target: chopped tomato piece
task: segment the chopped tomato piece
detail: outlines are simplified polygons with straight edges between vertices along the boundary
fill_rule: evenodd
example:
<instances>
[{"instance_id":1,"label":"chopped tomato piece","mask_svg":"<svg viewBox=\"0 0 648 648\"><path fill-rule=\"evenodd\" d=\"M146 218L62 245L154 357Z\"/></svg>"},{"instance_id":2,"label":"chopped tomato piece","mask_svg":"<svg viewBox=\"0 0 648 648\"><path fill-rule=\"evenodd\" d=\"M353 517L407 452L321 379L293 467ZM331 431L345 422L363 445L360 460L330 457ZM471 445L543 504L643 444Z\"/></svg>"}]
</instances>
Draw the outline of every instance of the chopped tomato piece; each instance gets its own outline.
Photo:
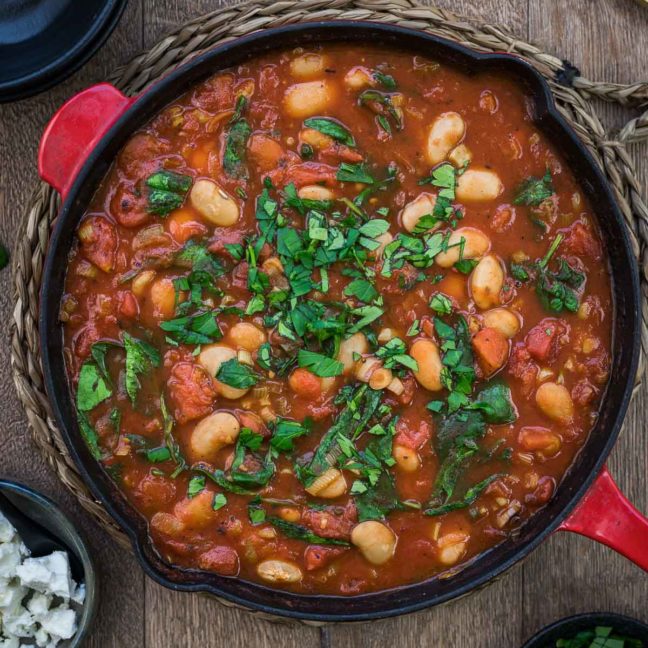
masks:
<instances>
[{"instance_id":1,"label":"chopped tomato piece","mask_svg":"<svg viewBox=\"0 0 648 648\"><path fill-rule=\"evenodd\" d=\"M351 500L345 507L339 506L329 506L323 509L315 509L309 508L304 511L301 519L302 523L310 529L315 534L326 538L349 539L351 531L357 522L357 511L354 503Z\"/></svg>"},{"instance_id":2,"label":"chopped tomato piece","mask_svg":"<svg viewBox=\"0 0 648 648\"><path fill-rule=\"evenodd\" d=\"M490 375L494 373L498 370L505 364L509 354L509 343L506 337L497 329L487 327L480 330L472 339L472 345L478 360L480 366L486 375Z\"/></svg>"},{"instance_id":3,"label":"chopped tomato piece","mask_svg":"<svg viewBox=\"0 0 648 648\"><path fill-rule=\"evenodd\" d=\"M327 547L319 545L309 545L304 552L304 563L306 571L311 571L319 569L328 565L332 560L346 551L346 549L339 547Z\"/></svg>"},{"instance_id":4,"label":"chopped tomato piece","mask_svg":"<svg viewBox=\"0 0 648 648\"><path fill-rule=\"evenodd\" d=\"M546 318L530 330L525 339L525 343L531 357L539 361L548 361L555 356L558 351L558 347L560 335L564 332L565 327L561 321L553 318Z\"/></svg>"},{"instance_id":5,"label":"chopped tomato piece","mask_svg":"<svg viewBox=\"0 0 648 648\"><path fill-rule=\"evenodd\" d=\"M297 164L288 168L286 174L286 184L292 183L298 188L309 185L317 184L321 184L332 187L335 186L336 180L337 168L323 164L312 162L304 162L306 163Z\"/></svg>"},{"instance_id":6,"label":"chopped tomato piece","mask_svg":"<svg viewBox=\"0 0 648 648\"><path fill-rule=\"evenodd\" d=\"M216 396L216 391L213 380L201 366L187 362L181 362L173 367L168 383L171 400L175 406L175 419L181 423L203 417L210 413Z\"/></svg>"},{"instance_id":7,"label":"chopped tomato piece","mask_svg":"<svg viewBox=\"0 0 648 648\"><path fill-rule=\"evenodd\" d=\"M586 257L597 261L601 259L602 255L601 245L594 236L589 227L581 221L578 221L570 227L563 243L564 249L578 256Z\"/></svg>"},{"instance_id":8,"label":"chopped tomato piece","mask_svg":"<svg viewBox=\"0 0 648 648\"><path fill-rule=\"evenodd\" d=\"M396 434L394 438L394 444L402 445L413 450L418 450L430 441L432 433L432 427L430 423L422 419L417 426L413 426L402 417L396 425Z\"/></svg>"},{"instance_id":9,"label":"chopped tomato piece","mask_svg":"<svg viewBox=\"0 0 648 648\"><path fill-rule=\"evenodd\" d=\"M111 272L114 268L117 245L117 235L115 226L105 218L100 216L92 216L84 220L78 230L78 236L81 242L81 250L85 257L104 272Z\"/></svg>"},{"instance_id":10,"label":"chopped tomato piece","mask_svg":"<svg viewBox=\"0 0 648 648\"><path fill-rule=\"evenodd\" d=\"M226 546L217 546L199 555L198 562L200 568L218 573L227 576L234 576L238 574L239 568L239 557L237 553L233 548Z\"/></svg>"},{"instance_id":11,"label":"chopped tomato piece","mask_svg":"<svg viewBox=\"0 0 648 648\"><path fill-rule=\"evenodd\" d=\"M528 397L533 389L538 371L538 365L533 361L525 344L519 343L514 346L510 359L508 367L511 374L522 382L524 395Z\"/></svg>"},{"instance_id":12,"label":"chopped tomato piece","mask_svg":"<svg viewBox=\"0 0 648 648\"><path fill-rule=\"evenodd\" d=\"M322 392L322 380L316 375L304 368L296 368L289 377L289 385L293 392L305 398L318 398Z\"/></svg>"},{"instance_id":13,"label":"chopped tomato piece","mask_svg":"<svg viewBox=\"0 0 648 648\"><path fill-rule=\"evenodd\" d=\"M118 294L119 302L119 312L124 316L128 318L136 318L139 313L139 305L137 299L131 291L123 291Z\"/></svg>"}]
</instances>

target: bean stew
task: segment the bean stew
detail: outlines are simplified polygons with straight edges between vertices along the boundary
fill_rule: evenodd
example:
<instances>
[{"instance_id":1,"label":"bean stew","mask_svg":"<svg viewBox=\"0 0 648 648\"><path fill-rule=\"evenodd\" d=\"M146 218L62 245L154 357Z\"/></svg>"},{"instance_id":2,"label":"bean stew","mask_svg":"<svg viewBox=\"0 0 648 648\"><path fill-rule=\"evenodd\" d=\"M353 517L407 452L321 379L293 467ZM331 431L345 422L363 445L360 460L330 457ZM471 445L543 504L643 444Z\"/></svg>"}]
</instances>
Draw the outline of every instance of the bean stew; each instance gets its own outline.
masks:
<instances>
[{"instance_id":1,"label":"bean stew","mask_svg":"<svg viewBox=\"0 0 648 648\"><path fill-rule=\"evenodd\" d=\"M128 140L82 218L70 258L60 316L64 329L66 363L80 429L88 447L136 509L149 521L150 537L160 555L170 563L311 594L355 595L454 574L463 564L508 537L551 498L593 426L608 379L613 311L607 256L588 199L574 175L534 124L524 88L495 73L471 75L403 51L337 43L271 53L209 78L172 103Z\"/></svg>"}]
</instances>

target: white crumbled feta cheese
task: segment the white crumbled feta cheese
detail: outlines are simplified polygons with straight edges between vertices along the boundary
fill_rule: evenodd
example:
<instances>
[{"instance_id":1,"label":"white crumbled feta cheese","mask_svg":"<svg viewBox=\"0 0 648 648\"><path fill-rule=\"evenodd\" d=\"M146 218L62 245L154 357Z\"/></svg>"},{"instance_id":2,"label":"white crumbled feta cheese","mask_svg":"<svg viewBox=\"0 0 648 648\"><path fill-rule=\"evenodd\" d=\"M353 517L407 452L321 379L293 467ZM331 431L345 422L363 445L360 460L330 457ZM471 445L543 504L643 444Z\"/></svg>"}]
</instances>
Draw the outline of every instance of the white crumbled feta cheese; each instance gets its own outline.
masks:
<instances>
[{"instance_id":1,"label":"white crumbled feta cheese","mask_svg":"<svg viewBox=\"0 0 648 648\"><path fill-rule=\"evenodd\" d=\"M13 538L15 534L15 529L6 517L5 517L0 510L0 543L5 543L10 542Z\"/></svg>"},{"instance_id":2,"label":"white crumbled feta cheese","mask_svg":"<svg viewBox=\"0 0 648 648\"><path fill-rule=\"evenodd\" d=\"M39 622L42 617L47 614L51 606L53 597L50 595L39 593L35 593L28 602L26 607Z\"/></svg>"},{"instance_id":3,"label":"white crumbled feta cheese","mask_svg":"<svg viewBox=\"0 0 648 648\"><path fill-rule=\"evenodd\" d=\"M13 635L5 637L0 636L0 648L19 648L20 646L19 638Z\"/></svg>"},{"instance_id":4,"label":"white crumbled feta cheese","mask_svg":"<svg viewBox=\"0 0 648 648\"><path fill-rule=\"evenodd\" d=\"M76 588L71 598L71 600L75 602L80 605L84 604L86 593L85 583L80 583Z\"/></svg>"},{"instance_id":5,"label":"white crumbled feta cheese","mask_svg":"<svg viewBox=\"0 0 648 648\"><path fill-rule=\"evenodd\" d=\"M17 582L13 581L7 583L4 587L0 588L0 609L5 613L9 613L18 607L27 594L28 590Z\"/></svg>"},{"instance_id":6,"label":"white crumbled feta cheese","mask_svg":"<svg viewBox=\"0 0 648 648\"><path fill-rule=\"evenodd\" d=\"M68 600L74 590L75 585L71 577L68 555L62 551L57 551L48 556L36 558L27 558L21 565L16 568L16 574L23 585L42 593L50 593Z\"/></svg>"},{"instance_id":7,"label":"white crumbled feta cheese","mask_svg":"<svg viewBox=\"0 0 648 648\"><path fill-rule=\"evenodd\" d=\"M19 637L33 637L36 631L34 618L21 604L13 609L4 612L3 617L3 624L5 629L10 633Z\"/></svg>"},{"instance_id":8,"label":"white crumbled feta cheese","mask_svg":"<svg viewBox=\"0 0 648 648\"><path fill-rule=\"evenodd\" d=\"M76 631L76 614L73 610L65 606L61 606L51 609L41 622L42 628L51 635L59 637L64 639L68 639L72 637Z\"/></svg>"},{"instance_id":9,"label":"white crumbled feta cheese","mask_svg":"<svg viewBox=\"0 0 648 648\"><path fill-rule=\"evenodd\" d=\"M72 578L67 553L60 551L38 558L27 558L29 552L6 517L0 511L0 648L33 648L33 641L40 648L54 648L64 639L71 639L77 630L76 611L69 607L70 601L81 607L85 598L85 587L83 583L77 585Z\"/></svg>"},{"instance_id":10,"label":"white crumbled feta cheese","mask_svg":"<svg viewBox=\"0 0 648 648\"><path fill-rule=\"evenodd\" d=\"M40 628L35 635L36 645L40 648L45 648L48 644L50 642L50 638L48 634L44 629Z\"/></svg>"},{"instance_id":11,"label":"white crumbled feta cheese","mask_svg":"<svg viewBox=\"0 0 648 648\"><path fill-rule=\"evenodd\" d=\"M22 559L19 542L9 542L0 544L0 577L9 579L15 576L17 567L20 565Z\"/></svg>"}]
</instances>

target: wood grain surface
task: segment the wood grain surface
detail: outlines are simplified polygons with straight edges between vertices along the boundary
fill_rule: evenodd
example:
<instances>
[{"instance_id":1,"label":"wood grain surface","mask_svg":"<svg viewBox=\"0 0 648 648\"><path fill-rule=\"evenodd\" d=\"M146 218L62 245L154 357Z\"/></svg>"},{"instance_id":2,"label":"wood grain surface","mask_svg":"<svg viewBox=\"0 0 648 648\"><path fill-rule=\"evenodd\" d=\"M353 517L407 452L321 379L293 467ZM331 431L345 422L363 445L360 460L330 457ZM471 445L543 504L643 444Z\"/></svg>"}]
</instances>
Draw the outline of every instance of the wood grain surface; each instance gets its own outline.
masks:
<instances>
[{"instance_id":1,"label":"wood grain surface","mask_svg":"<svg viewBox=\"0 0 648 648\"><path fill-rule=\"evenodd\" d=\"M316 628L269 623L242 612L226 608L205 597L168 591L146 578L132 557L117 547L72 498L40 456L30 438L26 420L13 388L9 357L12 302L9 271L0 272L0 311L5 324L0 335L0 476L14 478L34 486L58 501L87 536L102 572L99 611L89 645L98 648L159 648L301 646L343 647L394 646L424 646L450 648L516 648L539 627L559 617L581 611L614 610L648 620L648 576L615 553L579 536L556 534L533 553L529 559L493 585L461 601L409 617L362 625ZM648 11L632 0L438 0L437 4L461 15L507 25L516 33L569 60L589 78L620 82L645 81L648 74ZM7 246L13 246L24 205L37 178L35 156L39 136L49 116L68 97L92 83L103 80L111 70L185 20L220 6L237 3L205 0L131 0L119 26L100 53L69 81L35 98L0 107L0 237ZM620 485L640 510L648 512L648 410L648 388L644 386L633 404L609 465ZM631 150L644 184L648 183L648 145L637 145ZM601 113L611 127L619 127L630 115L616 106L601 105Z\"/></svg>"}]
</instances>

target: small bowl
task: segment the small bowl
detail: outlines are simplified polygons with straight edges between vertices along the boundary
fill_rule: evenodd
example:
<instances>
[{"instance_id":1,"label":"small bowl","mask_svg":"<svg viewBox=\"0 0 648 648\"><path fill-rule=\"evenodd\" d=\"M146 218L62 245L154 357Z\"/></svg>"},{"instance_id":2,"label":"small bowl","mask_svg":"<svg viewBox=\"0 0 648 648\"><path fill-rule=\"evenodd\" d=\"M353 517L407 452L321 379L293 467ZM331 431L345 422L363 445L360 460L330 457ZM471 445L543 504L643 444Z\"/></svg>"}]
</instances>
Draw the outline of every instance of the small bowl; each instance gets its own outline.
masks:
<instances>
[{"instance_id":1,"label":"small bowl","mask_svg":"<svg viewBox=\"0 0 648 648\"><path fill-rule=\"evenodd\" d=\"M60 642L59 648L75 648L82 645L88 634L95 615L97 602L98 587L96 571L86 543L69 519L52 500L24 485L10 480L0 480L0 491L14 503L21 511L47 529L64 543L79 559L83 565L86 594L81 613L77 621L78 628L76 634L71 639Z\"/></svg>"},{"instance_id":2,"label":"small bowl","mask_svg":"<svg viewBox=\"0 0 648 648\"><path fill-rule=\"evenodd\" d=\"M543 628L525 643L521 648L555 648L555 642L561 638L570 638L580 631L592 629L598 626L609 626L613 627L614 632L631 638L643 640L648 648L648 624L638 620L618 614L601 612L602 613L585 613L563 618Z\"/></svg>"}]
</instances>

